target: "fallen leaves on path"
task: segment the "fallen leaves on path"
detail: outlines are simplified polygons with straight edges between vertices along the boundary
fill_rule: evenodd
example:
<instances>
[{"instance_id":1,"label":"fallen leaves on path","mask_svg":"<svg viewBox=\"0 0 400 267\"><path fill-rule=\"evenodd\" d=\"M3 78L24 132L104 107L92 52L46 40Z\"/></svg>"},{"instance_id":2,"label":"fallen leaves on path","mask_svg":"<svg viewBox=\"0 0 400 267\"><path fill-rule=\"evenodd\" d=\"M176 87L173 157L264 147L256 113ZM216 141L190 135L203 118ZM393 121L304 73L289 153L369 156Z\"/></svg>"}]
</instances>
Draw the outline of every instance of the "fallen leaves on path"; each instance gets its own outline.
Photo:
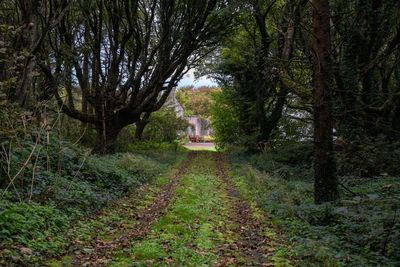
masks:
<instances>
[{"instance_id":1,"label":"fallen leaves on path","mask_svg":"<svg viewBox=\"0 0 400 267\"><path fill-rule=\"evenodd\" d=\"M263 235L262 231L266 226L266 224L262 218L256 218L253 215L253 211L250 205L240 194L237 188L232 184L227 175L224 168L224 161L220 152L214 153L218 168L218 175L224 180L227 185L228 196L232 202L232 215L230 219L235 223L236 227L235 232L239 234L239 239L237 240L228 247L243 257L242 261L237 265L268 266L275 266L270 256L273 255L272 251L266 248L270 241ZM232 252L225 249L220 249L223 257L223 265L230 265L233 258L231 258Z\"/></svg>"},{"instance_id":2,"label":"fallen leaves on path","mask_svg":"<svg viewBox=\"0 0 400 267\"><path fill-rule=\"evenodd\" d=\"M185 162L174 173L168 183L158 188L151 197L146 200L146 204L138 208L134 200L127 199L116 208L130 207L133 211L131 215L133 223L126 224L117 220L107 231L101 229L88 243L77 239L74 243L79 249L75 251L76 255L72 260L73 266L101 266L109 264L116 251L127 251L132 245L132 241L142 242L146 239L151 240L149 244L156 243L160 236L151 231L155 220L167 214L171 202L175 205L181 193L182 188L177 189L178 184L186 180L184 191L192 191L202 196L204 202L197 205L198 210L208 209L212 214L220 214L212 220L208 217L203 218L203 225L198 224L195 218L188 226L196 235L206 228L207 233L215 237L201 241L208 246L199 246L197 237L188 239L182 248L190 250L204 258L210 257L211 253L215 256L210 263L215 266L236 266L240 265L253 266L275 266L272 257L276 251L272 248L266 248L271 244L271 240L264 235L263 230L267 228L267 224L262 216L255 217L249 202L242 197L236 187L232 184L225 171L225 163L221 153L203 152L191 152ZM158 241L162 252L167 254L162 257L157 256L152 259L144 259L140 262L146 265L180 265L185 262L178 257L174 258L171 244L183 237L179 235L168 235L168 240ZM202 163L206 168L201 170L211 178L203 179L203 183L209 179L216 179L214 187L200 188L198 184L192 184L192 180L188 179L194 173L188 172L188 168L192 161L199 153L208 160ZM109 241L102 240L101 235L105 233L113 237ZM228 213L222 212L217 205L226 205ZM132 262L140 263L134 255L128 255ZM215 197L208 199L203 198L206 195ZM143 192L149 192L153 188L147 188ZM216 242L211 247L207 242ZM215 232L219 232L221 237L216 236ZM106 212L101 216L107 216ZM181 227L187 227L186 223ZM212 167L207 166L211 163Z\"/></svg>"},{"instance_id":3,"label":"fallen leaves on path","mask_svg":"<svg viewBox=\"0 0 400 267\"><path fill-rule=\"evenodd\" d=\"M187 171L188 167L197 154L194 150L193 152L189 153L188 157L184 163L178 169L177 173L173 175L168 183L162 187L159 193L155 197L151 204L144 209L131 216L137 221L134 225L129 227L123 226L123 228L128 228L129 232L126 234L107 242L105 242L98 238L94 245L90 248L86 247L73 259L73 266L93 265L97 266L102 264L103 261L112 257L112 252L118 248L124 248L128 247L131 241L140 239L147 235L151 225L155 219L163 215L164 211L168 206L175 193L175 189L178 184L180 179Z\"/></svg>"}]
</instances>

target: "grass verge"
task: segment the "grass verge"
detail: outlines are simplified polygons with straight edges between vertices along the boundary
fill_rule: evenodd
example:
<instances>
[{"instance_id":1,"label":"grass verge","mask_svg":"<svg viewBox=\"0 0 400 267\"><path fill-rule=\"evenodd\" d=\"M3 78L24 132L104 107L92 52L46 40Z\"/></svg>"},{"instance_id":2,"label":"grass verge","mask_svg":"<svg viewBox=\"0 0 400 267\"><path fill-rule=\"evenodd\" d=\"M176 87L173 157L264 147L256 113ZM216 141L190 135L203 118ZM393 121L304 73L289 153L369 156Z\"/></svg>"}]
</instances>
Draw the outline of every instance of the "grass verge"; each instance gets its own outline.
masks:
<instances>
[{"instance_id":1,"label":"grass verge","mask_svg":"<svg viewBox=\"0 0 400 267\"><path fill-rule=\"evenodd\" d=\"M113 203L153 180L157 183L165 182L165 178L159 178L161 173L165 173L174 162L182 160L187 152L179 153L165 151L156 153L140 154L127 153L102 156L89 156L84 162L79 149L65 149L62 159L64 168L57 174L57 170L40 168L36 169L35 185L32 200L29 204L24 201L19 201L14 193L8 192L0 202L0 264L9 265L27 264L32 265L40 265L49 257L58 257L78 251L76 247L84 247L89 243L94 242L99 233L105 233L105 239L109 239L120 230L113 233L117 225L123 225L129 223L128 219L130 204L123 198L119 203L123 209L116 210ZM19 181L30 178L29 167L24 176ZM152 190L150 187L149 192L147 197L151 198ZM97 214L93 218L90 214Z\"/></svg>"}]
</instances>

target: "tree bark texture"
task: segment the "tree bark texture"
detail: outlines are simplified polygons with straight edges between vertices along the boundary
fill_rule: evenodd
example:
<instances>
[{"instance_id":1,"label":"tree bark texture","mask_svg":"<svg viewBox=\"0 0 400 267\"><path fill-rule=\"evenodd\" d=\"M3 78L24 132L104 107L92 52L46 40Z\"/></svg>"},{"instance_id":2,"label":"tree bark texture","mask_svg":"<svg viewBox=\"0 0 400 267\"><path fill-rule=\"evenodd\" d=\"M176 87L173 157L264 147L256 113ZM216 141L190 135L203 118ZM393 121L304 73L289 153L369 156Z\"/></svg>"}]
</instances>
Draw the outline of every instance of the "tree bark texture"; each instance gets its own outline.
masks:
<instances>
[{"instance_id":1,"label":"tree bark texture","mask_svg":"<svg viewBox=\"0 0 400 267\"><path fill-rule=\"evenodd\" d=\"M313 85L314 89L313 93L314 107L314 155L315 203L318 204L338 199L338 181L336 175L336 166L334 158L333 139L333 126L331 113L330 98L331 91L330 86L332 81L330 57L331 46L329 5L328 0L312 0L313 10L313 17L312 21L313 27L313 48L314 52L313 57Z\"/></svg>"}]
</instances>

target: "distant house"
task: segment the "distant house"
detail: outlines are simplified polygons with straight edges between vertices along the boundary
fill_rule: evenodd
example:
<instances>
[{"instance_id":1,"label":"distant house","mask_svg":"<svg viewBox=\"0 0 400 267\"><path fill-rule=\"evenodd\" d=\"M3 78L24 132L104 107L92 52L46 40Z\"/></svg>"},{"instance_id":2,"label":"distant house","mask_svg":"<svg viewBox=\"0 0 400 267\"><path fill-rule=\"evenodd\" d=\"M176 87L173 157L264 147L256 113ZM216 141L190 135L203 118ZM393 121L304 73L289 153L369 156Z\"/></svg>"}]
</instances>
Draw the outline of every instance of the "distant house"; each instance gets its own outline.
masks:
<instances>
[{"instance_id":1,"label":"distant house","mask_svg":"<svg viewBox=\"0 0 400 267\"><path fill-rule=\"evenodd\" d=\"M189 135L208 136L212 134L212 129L211 124L209 120L201 117L199 116L191 116L185 117L184 115L184 111L185 111L182 105L177 100L175 95L176 91L175 87L171 92L165 104L168 107L173 107L175 112L177 113L177 116L186 119L192 126L193 127L188 127L187 132L186 130L188 136Z\"/></svg>"},{"instance_id":2,"label":"distant house","mask_svg":"<svg viewBox=\"0 0 400 267\"><path fill-rule=\"evenodd\" d=\"M205 136L209 136L211 132L212 128L211 129L210 121L207 119L202 118L199 116L190 116L185 118L192 126L193 124L193 128L189 127L187 131L188 135L194 135Z\"/></svg>"},{"instance_id":3,"label":"distant house","mask_svg":"<svg viewBox=\"0 0 400 267\"><path fill-rule=\"evenodd\" d=\"M170 93L165 103L166 107L173 107L175 112L177 113L177 117L181 117L184 118L184 109L182 105L177 100L175 95L176 91L176 88L173 88Z\"/></svg>"}]
</instances>

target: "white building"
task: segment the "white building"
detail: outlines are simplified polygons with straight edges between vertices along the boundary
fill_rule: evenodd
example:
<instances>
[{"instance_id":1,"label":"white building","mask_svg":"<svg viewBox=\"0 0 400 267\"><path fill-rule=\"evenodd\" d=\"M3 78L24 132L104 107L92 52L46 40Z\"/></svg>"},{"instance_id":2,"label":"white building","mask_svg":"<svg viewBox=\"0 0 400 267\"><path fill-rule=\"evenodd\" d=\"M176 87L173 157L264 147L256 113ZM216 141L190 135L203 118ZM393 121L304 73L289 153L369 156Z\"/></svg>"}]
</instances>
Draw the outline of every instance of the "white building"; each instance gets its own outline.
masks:
<instances>
[{"instance_id":1,"label":"white building","mask_svg":"<svg viewBox=\"0 0 400 267\"><path fill-rule=\"evenodd\" d=\"M193 124L193 128L189 127L187 131L188 135L209 136L211 133L211 128L210 121L207 119L202 118L199 116L190 116L185 118L192 126Z\"/></svg>"},{"instance_id":2,"label":"white building","mask_svg":"<svg viewBox=\"0 0 400 267\"><path fill-rule=\"evenodd\" d=\"M184 109L182 105L177 100L175 95L176 89L177 88L173 88L170 93L170 94L167 99L165 104L167 108L168 107L173 107L175 112L177 113L177 117L184 117Z\"/></svg>"},{"instance_id":3,"label":"white building","mask_svg":"<svg viewBox=\"0 0 400 267\"><path fill-rule=\"evenodd\" d=\"M186 119L192 126L193 127L188 127L187 131L187 135L191 135L191 136L195 135L202 136L208 136L212 134L212 128L209 120L207 119L202 118L199 116L191 116L185 117L184 114L184 109L182 105L177 100L175 95L176 89L175 87L171 92L165 104L168 107L173 107L175 112L177 113L177 116Z\"/></svg>"}]
</instances>

